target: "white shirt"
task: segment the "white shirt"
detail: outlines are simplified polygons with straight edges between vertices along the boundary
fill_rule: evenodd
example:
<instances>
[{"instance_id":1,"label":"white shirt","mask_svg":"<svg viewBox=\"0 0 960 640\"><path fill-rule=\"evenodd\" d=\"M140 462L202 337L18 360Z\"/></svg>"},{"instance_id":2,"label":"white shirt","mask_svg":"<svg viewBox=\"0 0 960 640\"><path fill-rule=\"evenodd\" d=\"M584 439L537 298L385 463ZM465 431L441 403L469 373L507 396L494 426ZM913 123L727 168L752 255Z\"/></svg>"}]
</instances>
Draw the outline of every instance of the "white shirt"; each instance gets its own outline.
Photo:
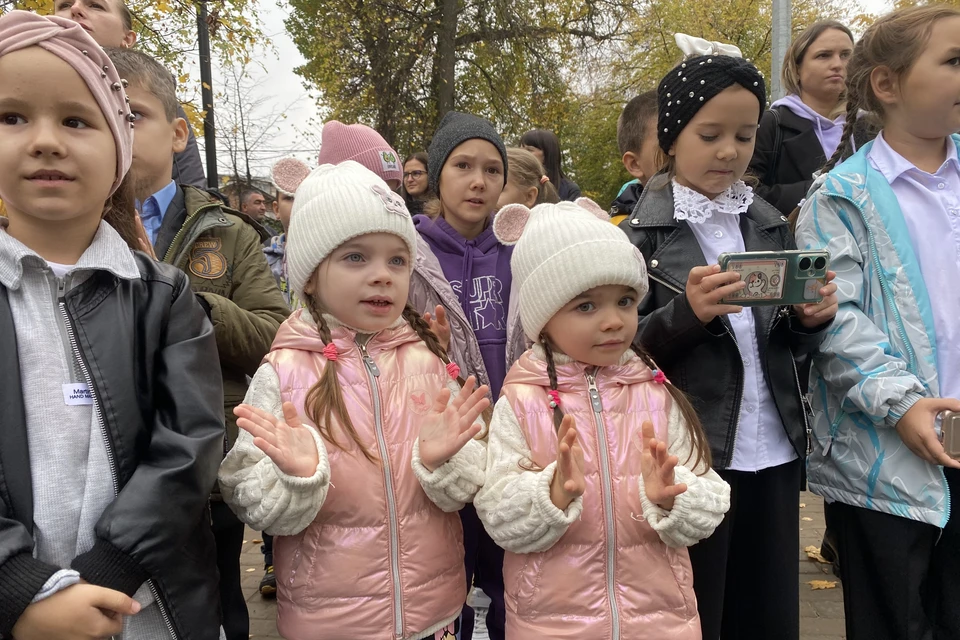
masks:
<instances>
[{"instance_id":1,"label":"white shirt","mask_svg":"<svg viewBox=\"0 0 960 640\"><path fill-rule=\"evenodd\" d=\"M950 138L947 157L936 173L930 174L916 167L888 145L881 131L868 155L871 165L881 173L891 186L901 209L916 258L929 295L936 335L937 367L941 397L960 398L960 298L955 291L960 278L960 162L956 145Z\"/></svg>"},{"instance_id":2,"label":"white shirt","mask_svg":"<svg viewBox=\"0 0 960 640\"><path fill-rule=\"evenodd\" d=\"M749 308L727 316L734 333L743 364L744 384L740 407L739 424L735 438L733 455L728 469L753 472L781 465L796 459L797 455L787 435L763 373L759 355L754 316ZM720 253L729 252L742 252L746 250L740 227L740 214L746 211L753 201L752 189L740 180L712 201L705 196L674 181L673 188L676 220L688 223L698 242L708 264L717 264Z\"/></svg>"}]
</instances>

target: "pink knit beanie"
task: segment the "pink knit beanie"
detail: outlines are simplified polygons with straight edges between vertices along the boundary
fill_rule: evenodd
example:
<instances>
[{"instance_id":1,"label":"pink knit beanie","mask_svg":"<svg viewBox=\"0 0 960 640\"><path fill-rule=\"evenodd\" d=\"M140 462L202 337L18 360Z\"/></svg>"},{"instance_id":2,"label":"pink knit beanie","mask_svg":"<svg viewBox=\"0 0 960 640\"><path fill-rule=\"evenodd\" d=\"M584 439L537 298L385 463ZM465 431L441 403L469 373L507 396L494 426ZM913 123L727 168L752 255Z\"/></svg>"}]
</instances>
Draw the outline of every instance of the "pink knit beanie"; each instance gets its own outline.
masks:
<instances>
[{"instance_id":1,"label":"pink knit beanie","mask_svg":"<svg viewBox=\"0 0 960 640\"><path fill-rule=\"evenodd\" d=\"M111 195L116 190L129 169L132 161L133 130L133 120L124 89L126 83L119 78L117 71L105 52L78 23L55 16L40 16L31 12L15 10L0 17L0 56L33 46L38 46L55 55L71 66L83 79L104 115L115 142L117 159L115 180L111 189Z\"/></svg>"},{"instance_id":2,"label":"pink knit beanie","mask_svg":"<svg viewBox=\"0 0 960 640\"><path fill-rule=\"evenodd\" d=\"M386 182L395 181L399 184L402 180L403 172L399 156L376 130L361 124L347 125L334 120L326 123L323 128L321 146L318 160L318 164L337 164L349 160L356 161L377 175Z\"/></svg>"}]
</instances>

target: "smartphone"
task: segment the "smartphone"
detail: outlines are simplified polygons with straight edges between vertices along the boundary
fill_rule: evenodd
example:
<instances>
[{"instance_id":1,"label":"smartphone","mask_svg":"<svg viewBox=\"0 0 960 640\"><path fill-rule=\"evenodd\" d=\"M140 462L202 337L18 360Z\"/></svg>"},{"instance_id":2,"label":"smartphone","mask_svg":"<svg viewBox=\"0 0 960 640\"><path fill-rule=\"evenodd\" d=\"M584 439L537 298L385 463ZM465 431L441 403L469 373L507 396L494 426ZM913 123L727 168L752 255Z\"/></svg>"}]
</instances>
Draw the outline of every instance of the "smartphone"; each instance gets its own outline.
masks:
<instances>
[{"instance_id":1,"label":"smartphone","mask_svg":"<svg viewBox=\"0 0 960 640\"><path fill-rule=\"evenodd\" d=\"M718 261L722 272L734 271L740 273L742 280L746 282L746 287L722 300L722 303L748 307L755 306L779 306L818 303L822 301L820 290L825 284L830 259L827 251L783 250L785 251L724 253L720 255Z\"/></svg>"},{"instance_id":2,"label":"smartphone","mask_svg":"<svg viewBox=\"0 0 960 640\"><path fill-rule=\"evenodd\" d=\"M941 414L941 426L940 439L948 456L955 459L960 459L960 413L951 411L946 411Z\"/></svg>"}]
</instances>

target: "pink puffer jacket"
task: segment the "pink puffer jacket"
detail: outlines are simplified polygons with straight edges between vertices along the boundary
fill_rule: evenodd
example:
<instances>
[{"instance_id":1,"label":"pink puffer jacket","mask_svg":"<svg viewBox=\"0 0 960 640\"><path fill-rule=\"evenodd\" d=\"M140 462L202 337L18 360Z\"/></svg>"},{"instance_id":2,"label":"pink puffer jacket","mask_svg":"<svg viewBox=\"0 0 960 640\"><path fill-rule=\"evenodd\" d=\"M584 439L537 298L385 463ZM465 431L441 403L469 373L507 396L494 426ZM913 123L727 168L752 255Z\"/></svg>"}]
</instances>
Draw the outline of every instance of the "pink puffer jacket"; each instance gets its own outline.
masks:
<instances>
[{"instance_id":1,"label":"pink puffer jacket","mask_svg":"<svg viewBox=\"0 0 960 640\"><path fill-rule=\"evenodd\" d=\"M635 356L620 366L603 367L591 374L592 369L578 362L556 365L562 410L576 419L578 438L584 451L586 487L582 513L551 548L544 553L506 554L504 565L507 635L510 639L545 638L589 638L600 640L667 638L674 640L698 640L702 638L687 548L669 548L644 518L638 487L641 476L641 460L636 434L645 419L653 422L659 437L666 440L672 399L664 386L654 383L652 370ZM547 394L549 382L544 361L526 352L509 372L501 395L508 400L538 468L543 469L556 460L557 438Z\"/></svg>"},{"instance_id":2,"label":"pink puffer jacket","mask_svg":"<svg viewBox=\"0 0 960 640\"><path fill-rule=\"evenodd\" d=\"M416 637L457 616L465 600L462 531L458 514L442 512L424 492L411 467L412 448L419 435L419 419L430 411L435 395L446 387L448 375L443 364L405 322L399 328L384 330L371 338L365 348L358 346L354 332L343 328L333 329L333 341L338 350L339 378L350 416L362 442L384 465L369 462L348 435L337 429L337 438L347 452L327 443L332 485L316 519L302 534L275 538L275 567L278 583L278 628L284 639L311 640L318 638L364 638L395 639ZM291 401L306 421L304 398L323 372L326 362L314 327L295 313L283 324L266 359L278 373L283 401Z\"/></svg>"}]
</instances>

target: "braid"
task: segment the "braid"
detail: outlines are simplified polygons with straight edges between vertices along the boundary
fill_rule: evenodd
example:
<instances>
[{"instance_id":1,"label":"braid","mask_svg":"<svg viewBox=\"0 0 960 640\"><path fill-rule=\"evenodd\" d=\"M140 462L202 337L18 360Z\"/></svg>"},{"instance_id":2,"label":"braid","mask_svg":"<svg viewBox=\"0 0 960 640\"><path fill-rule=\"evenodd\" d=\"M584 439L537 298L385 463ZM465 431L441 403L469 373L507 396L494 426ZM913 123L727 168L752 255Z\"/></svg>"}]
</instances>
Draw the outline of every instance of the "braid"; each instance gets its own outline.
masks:
<instances>
[{"instance_id":1,"label":"braid","mask_svg":"<svg viewBox=\"0 0 960 640\"><path fill-rule=\"evenodd\" d=\"M549 339L546 335L541 335L540 342L544 350L546 361L546 365L551 391L558 391L558 381L552 346ZM558 403L558 406L554 407L553 414L555 428L558 432L564 416L564 415Z\"/></svg>"},{"instance_id":2,"label":"braid","mask_svg":"<svg viewBox=\"0 0 960 640\"><path fill-rule=\"evenodd\" d=\"M451 362L447 352L440 343L435 333L430 329L429 325L411 305L407 303L401 315L406 320L432 353L438 357L445 365ZM488 407L482 414L484 421L484 427L474 439L484 439L487 434L487 427L492 416L492 408ZM465 385L465 380L461 374L455 379L462 389Z\"/></svg>"},{"instance_id":3,"label":"braid","mask_svg":"<svg viewBox=\"0 0 960 640\"><path fill-rule=\"evenodd\" d=\"M375 463L376 459L367 449L361 440L350 418L338 377L338 363L333 360L327 360L321 379L309 390L305 400L305 409L308 417L313 421L322 437L337 448L346 451L343 445L338 442L331 426L334 415L344 429L368 460ZM319 304L313 296L305 293L304 300L308 310L315 321L322 341L325 345L331 344L332 336Z\"/></svg>"},{"instance_id":4,"label":"braid","mask_svg":"<svg viewBox=\"0 0 960 640\"><path fill-rule=\"evenodd\" d=\"M836 151L823 167L823 172L829 172L848 154L853 150L853 139L859 113L859 101L853 98L853 96L848 96L846 111L845 121L841 138L841 142Z\"/></svg>"},{"instance_id":5,"label":"braid","mask_svg":"<svg viewBox=\"0 0 960 640\"><path fill-rule=\"evenodd\" d=\"M683 464L689 467L692 471L698 468L702 463L705 467L704 474L712 465L712 456L708 441L701 422L693 406L685 394L667 380L665 386L674 402L680 410L690 436L693 451L691 455L695 453L696 457L691 466L689 457ZM632 349L649 368L656 370L658 367L652 357L639 345L633 344Z\"/></svg>"}]
</instances>

